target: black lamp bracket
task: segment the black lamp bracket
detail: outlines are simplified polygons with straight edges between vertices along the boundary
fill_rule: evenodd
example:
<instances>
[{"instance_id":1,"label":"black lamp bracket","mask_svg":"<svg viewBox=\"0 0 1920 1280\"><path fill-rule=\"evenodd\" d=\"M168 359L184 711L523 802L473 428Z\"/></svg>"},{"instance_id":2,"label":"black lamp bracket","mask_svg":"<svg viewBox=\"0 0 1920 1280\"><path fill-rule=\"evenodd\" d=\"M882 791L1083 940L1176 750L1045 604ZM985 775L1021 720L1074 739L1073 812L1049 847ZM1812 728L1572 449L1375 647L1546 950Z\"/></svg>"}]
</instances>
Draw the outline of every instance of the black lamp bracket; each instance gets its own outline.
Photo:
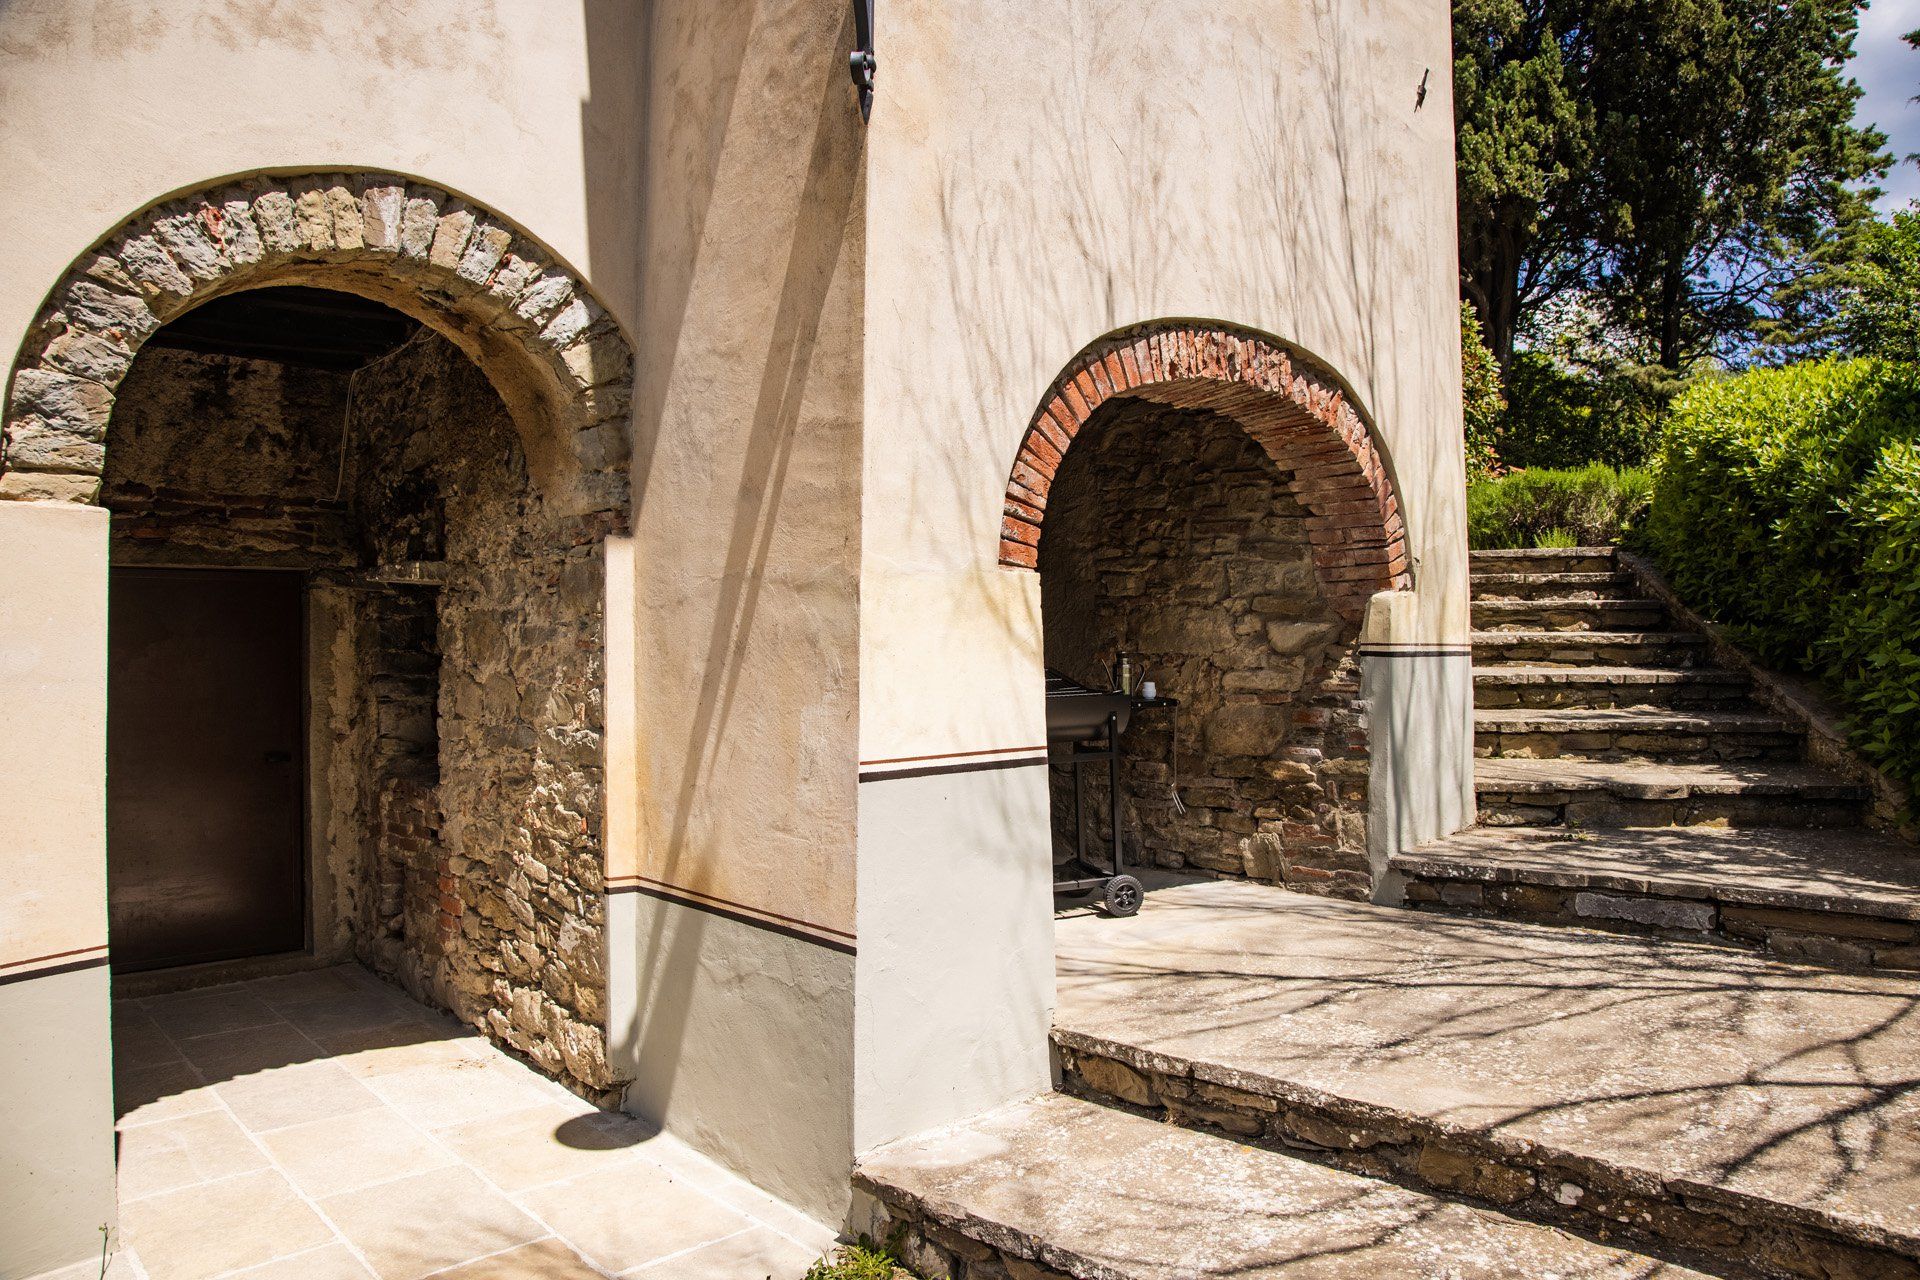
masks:
<instances>
[{"instance_id":1,"label":"black lamp bracket","mask_svg":"<svg viewBox=\"0 0 1920 1280\"><path fill-rule=\"evenodd\" d=\"M857 89L862 120L870 119L876 64L873 36L874 0L852 0L855 23L855 47L848 60L851 77Z\"/></svg>"}]
</instances>

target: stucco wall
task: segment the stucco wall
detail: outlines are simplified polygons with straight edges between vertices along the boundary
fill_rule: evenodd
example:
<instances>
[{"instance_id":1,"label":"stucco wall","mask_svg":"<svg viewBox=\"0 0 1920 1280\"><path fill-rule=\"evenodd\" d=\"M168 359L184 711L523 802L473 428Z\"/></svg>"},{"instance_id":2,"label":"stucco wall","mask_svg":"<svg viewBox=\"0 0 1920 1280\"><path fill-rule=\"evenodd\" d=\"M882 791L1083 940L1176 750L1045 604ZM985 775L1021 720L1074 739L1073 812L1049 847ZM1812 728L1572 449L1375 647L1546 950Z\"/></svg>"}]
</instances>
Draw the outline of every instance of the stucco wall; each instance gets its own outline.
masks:
<instances>
[{"instance_id":1,"label":"stucco wall","mask_svg":"<svg viewBox=\"0 0 1920 1280\"><path fill-rule=\"evenodd\" d=\"M929 757L1007 761L1043 742L1038 576L994 567L1008 470L1042 394L1076 352L1114 329L1168 317L1219 321L1267 332L1308 353L1343 380L1391 461L1406 519L1418 608L1402 611L1394 643L1463 647L1468 632L1459 412L1448 9L1434 0L1275 0L1205 7L1164 0L1067 0L1055 5L895 0L879 18L879 94L870 133L860 746L866 764ZM969 900L1007 901L1047 858L1043 769L999 768L972 773L967 810L976 834L954 863L936 863L906 837L925 824L891 781L865 783L860 854L860 1061L886 1063L905 1023L937 1009L948 1041L973 1045L951 1095L969 1103L1045 1087L1045 1076L1011 1039L1029 1033L1003 1010L1031 999L1051 975L1007 972L1004 956L1050 954L1048 903L1011 908L992 933L955 920L940 887L966 883ZM881 1141L930 1116L895 1099L903 1073L873 1069L861 1087L862 1141ZM980 981L934 983L917 959L939 951L938 974L971 971ZM948 1063L920 1063L924 1088L946 1087ZM1450 722L1437 759L1466 751ZM865 822L865 805L887 806L888 822Z\"/></svg>"}]
</instances>

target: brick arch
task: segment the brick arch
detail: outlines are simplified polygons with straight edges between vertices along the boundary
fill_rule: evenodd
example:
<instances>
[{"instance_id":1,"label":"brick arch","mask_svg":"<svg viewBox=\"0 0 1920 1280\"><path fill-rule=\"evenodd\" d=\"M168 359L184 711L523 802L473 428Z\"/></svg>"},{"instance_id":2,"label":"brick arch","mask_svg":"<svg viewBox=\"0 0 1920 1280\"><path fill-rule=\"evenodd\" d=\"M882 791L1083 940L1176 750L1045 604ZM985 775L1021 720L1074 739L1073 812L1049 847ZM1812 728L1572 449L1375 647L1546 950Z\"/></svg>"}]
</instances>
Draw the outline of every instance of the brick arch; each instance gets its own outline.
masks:
<instances>
[{"instance_id":1,"label":"brick arch","mask_svg":"<svg viewBox=\"0 0 1920 1280\"><path fill-rule=\"evenodd\" d=\"M633 357L625 336L578 275L501 215L439 187L387 173L328 172L222 181L140 211L96 244L58 281L30 329L16 361L0 427L0 500L97 502L115 391L143 342L168 321L217 296L273 285L307 285L356 293L392 306L440 332L476 361L515 419L534 484L566 511L623 510Z\"/></svg>"},{"instance_id":2,"label":"brick arch","mask_svg":"<svg viewBox=\"0 0 1920 1280\"><path fill-rule=\"evenodd\" d=\"M1322 586L1341 615L1356 620L1373 592L1410 586L1404 527L1386 457L1344 390L1330 374L1267 337L1218 325L1180 322L1139 327L1099 340L1076 357L1050 388L1023 439L1008 482L999 549L1002 566L1036 569L1048 491L1079 429L1109 400L1130 397L1177 407L1216 411L1239 421L1289 478L1289 489L1307 513L1308 535Z\"/></svg>"}]
</instances>

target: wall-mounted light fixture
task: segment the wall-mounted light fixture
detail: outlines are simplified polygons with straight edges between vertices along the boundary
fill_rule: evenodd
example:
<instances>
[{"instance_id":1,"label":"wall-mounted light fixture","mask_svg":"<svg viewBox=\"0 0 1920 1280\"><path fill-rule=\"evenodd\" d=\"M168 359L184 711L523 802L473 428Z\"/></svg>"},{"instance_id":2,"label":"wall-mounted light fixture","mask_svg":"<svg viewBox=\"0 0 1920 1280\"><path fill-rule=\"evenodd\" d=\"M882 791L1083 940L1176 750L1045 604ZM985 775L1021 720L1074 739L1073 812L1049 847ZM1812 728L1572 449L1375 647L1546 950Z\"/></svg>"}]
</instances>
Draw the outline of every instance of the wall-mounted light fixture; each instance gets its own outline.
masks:
<instances>
[{"instance_id":1,"label":"wall-mounted light fixture","mask_svg":"<svg viewBox=\"0 0 1920 1280\"><path fill-rule=\"evenodd\" d=\"M849 58L850 73L858 92L859 104L863 120L870 119L876 63L873 38L874 0L852 0L855 23L855 47Z\"/></svg>"}]
</instances>

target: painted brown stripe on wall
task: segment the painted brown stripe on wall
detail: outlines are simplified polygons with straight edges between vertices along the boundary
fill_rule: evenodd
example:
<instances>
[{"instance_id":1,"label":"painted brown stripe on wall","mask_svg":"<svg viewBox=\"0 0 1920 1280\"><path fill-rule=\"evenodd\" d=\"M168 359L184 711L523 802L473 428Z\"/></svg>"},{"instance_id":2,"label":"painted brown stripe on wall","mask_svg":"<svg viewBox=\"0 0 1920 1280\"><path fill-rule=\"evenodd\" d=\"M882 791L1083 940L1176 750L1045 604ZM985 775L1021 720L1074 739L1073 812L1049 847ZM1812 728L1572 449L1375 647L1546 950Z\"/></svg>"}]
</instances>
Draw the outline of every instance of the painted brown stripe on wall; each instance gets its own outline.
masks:
<instances>
[{"instance_id":1,"label":"painted brown stripe on wall","mask_svg":"<svg viewBox=\"0 0 1920 1280\"><path fill-rule=\"evenodd\" d=\"M855 953L855 935L796 918L781 915L680 887L636 876L608 881L607 893L636 893L699 910L851 955Z\"/></svg>"},{"instance_id":2,"label":"painted brown stripe on wall","mask_svg":"<svg viewBox=\"0 0 1920 1280\"><path fill-rule=\"evenodd\" d=\"M56 975L106 965L109 959L105 943L95 946L64 951L0 965L0 985L29 979Z\"/></svg>"},{"instance_id":3,"label":"painted brown stripe on wall","mask_svg":"<svg viewBox=\"0 0 1920 1280\"><path fill-rule=\"evenodd\" d=\"M1043 744L1037 745L930 754L914 756L865 760L859 762L861 768L900 764L990 756L1003 756L1023 753L1044 752L1047 748Z\"/></svg>"},{"instance_id":4,"label":"painted brown stripe on wall","mask_svg":"<svg viewBox=\"0 0 1920 1280\"><path fill-rule=\"evenodd\" d=\"M857 777L860 783L915 778L939 775L1042 766L1047 765L1047 757L1043 754L1030 757L988 759L893 769L862 770Z\"/></svg>"}]
</instances>

